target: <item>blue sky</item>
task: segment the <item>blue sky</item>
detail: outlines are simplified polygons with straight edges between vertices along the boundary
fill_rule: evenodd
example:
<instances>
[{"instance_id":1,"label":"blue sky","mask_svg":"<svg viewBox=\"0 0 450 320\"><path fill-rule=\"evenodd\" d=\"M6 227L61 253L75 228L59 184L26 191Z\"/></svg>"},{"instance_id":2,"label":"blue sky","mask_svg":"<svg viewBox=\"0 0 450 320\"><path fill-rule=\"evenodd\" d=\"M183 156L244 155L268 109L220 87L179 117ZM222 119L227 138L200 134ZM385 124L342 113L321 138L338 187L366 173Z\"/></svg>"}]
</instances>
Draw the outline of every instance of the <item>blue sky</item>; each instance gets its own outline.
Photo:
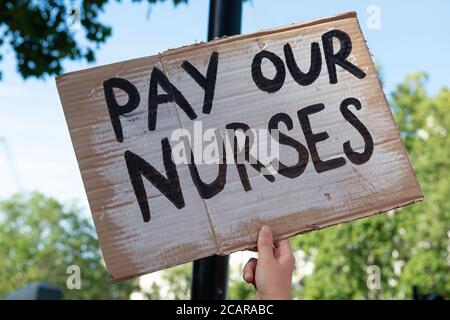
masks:
<instances>
[{"instance_id":1,"label":"blue sky","mask_svg":"<svg viewBox=\"0 0 450 320\"><path fill-rule=\"evenodd\" d=\"M367 1L355 0L337 1L323 0L295 1L253 0L244 4L242 34L292 23L327 16L346 11L357 11L369 47L376 61L382 65L385 89L388 95L409 72L426 71L430 76L428 91L434 95L442 86L450 87L450 18L450 1L431 0L425 1ZM4 79L0 83L0 136L6 139L14 159L14 164L20 180L20 186L16 186L4 150L0 148L0 198L4 198L19 190L24 191L38 190L63 201L76 200L87 209L87 201L53 78L49 77L43 80L22 80L15 70L15 60L10 48L3 48L6 57L0 64ZM167 49L206 40L209 0L191 0L189 4L176 7L170 1L150 7L145 3L138 4L125 0L121 4L111 1L100 20L113 26L113 35L106 44L98 49L96 63L89 65L82 62L65 62L65 72L158 53ZM377 5L381 11L381 28L377 30L367 28L367 7Z\"/></svg>"}]
</instances>

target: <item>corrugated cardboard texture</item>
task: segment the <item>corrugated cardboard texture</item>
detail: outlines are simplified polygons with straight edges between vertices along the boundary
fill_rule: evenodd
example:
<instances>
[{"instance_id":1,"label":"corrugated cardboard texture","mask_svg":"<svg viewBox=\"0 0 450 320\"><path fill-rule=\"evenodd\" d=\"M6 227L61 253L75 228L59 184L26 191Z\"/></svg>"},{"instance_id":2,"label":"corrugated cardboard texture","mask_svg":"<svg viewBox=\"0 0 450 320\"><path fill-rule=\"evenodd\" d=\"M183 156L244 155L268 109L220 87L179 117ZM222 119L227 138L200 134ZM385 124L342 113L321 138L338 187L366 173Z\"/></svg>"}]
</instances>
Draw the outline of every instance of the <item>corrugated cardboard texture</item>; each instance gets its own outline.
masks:
<instances>
[{"instance_id":1,"label":"corrugated cardboard texture","mask_svg":"<svg viewBox=\"0 0 450 320\"><path fill-rule=\"evenodd\" d=\"M423 196L384 95L354 12L338 16L251 34L226 38L167 51L157 55L66 74L57 78L58 89L86 190L105 261L112 280L122 280L214 254L226 254L255 245L258 230L264 223L271 226L277 239L368 216L421 200ZM279 130L307 146L297 115L297 110L322 102L326 109L309 117L314 133L326 131L330 138L316 145L323 160L341 156L347 160L345 166L317 174L310 157L304 173L293 180L277 174L271 183L247 164L247 170L252 190L244 191L235 164L228 164L225 188L211 199L202 199L193 183L187 165L177 165L185 206L179 210L144 178L151 215L150 222L144 222L132 187L124 158L124 152L130 149L165 175L160 140L170 136L175 128L193 129L193 121L173 102L158 105L156 130L150 132L147 127L149 80L154 67L159 68L188 100L205 128L223 129L230 122L243 122L255 129L266 128L270 117L282 111L293 119L293 129L288 132L282 123ZM262 50L273 52L286 62L283 47L287 42L291 45L297 64L305 72L309 69L312 41L320 44L322 67L319 78L309 86L296 84L286 66L286 77L282 89L270 94L259 90L252 78L251 67L254 56ZM121 118L124 139L121 144L116 140L105 100L103 81L114 77L124 78L136 86L141 98L139 107ZM337 84L330 84L321 38L324 33L335 29L342 30L350 36L353 46L348 60L367 74L362 80L337 65ZM364 141L356 129L343 118L339 108L340 103L350 96L361 101L362 109L349 108L367 128L373 138L374 148L370 160L360 165L352 164L344 154L343 144L349 140L353 149L360 152L364 149ZM220 53L213 105L210 115L202 113L204 91L180 66L187 60L205 76L212 51ZM218 165L203 166L198 167L203 181L210 182L217 176ZM280 145L281 161L292 166L297 160L297 154L289 147ZM263 72L275 74L266 58L262 64ZM127 100L127 95L119 90L115 96L123 105Z\"/></svg>"}]
</instances>

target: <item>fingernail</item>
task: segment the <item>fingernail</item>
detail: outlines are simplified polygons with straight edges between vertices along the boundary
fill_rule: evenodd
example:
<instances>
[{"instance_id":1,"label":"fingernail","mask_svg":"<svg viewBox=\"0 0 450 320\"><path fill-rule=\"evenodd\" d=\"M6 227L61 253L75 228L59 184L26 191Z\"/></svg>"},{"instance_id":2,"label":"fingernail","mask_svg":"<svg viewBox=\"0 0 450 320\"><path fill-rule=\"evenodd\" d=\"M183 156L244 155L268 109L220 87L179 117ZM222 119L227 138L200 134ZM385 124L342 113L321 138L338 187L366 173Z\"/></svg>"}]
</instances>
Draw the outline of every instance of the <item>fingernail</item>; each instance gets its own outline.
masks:
<instances>
[{"instance_id":1,"label":"fingernail","mask_svg":"<svg viewBox=\"0 0 450 320\"><path fill-rule=\"evenodd\" d=\"M269 236L271 235L271 231L269 227L270 226L264 225L261 229L261 234L265 236Z\"/></svg>"}]
</instances>

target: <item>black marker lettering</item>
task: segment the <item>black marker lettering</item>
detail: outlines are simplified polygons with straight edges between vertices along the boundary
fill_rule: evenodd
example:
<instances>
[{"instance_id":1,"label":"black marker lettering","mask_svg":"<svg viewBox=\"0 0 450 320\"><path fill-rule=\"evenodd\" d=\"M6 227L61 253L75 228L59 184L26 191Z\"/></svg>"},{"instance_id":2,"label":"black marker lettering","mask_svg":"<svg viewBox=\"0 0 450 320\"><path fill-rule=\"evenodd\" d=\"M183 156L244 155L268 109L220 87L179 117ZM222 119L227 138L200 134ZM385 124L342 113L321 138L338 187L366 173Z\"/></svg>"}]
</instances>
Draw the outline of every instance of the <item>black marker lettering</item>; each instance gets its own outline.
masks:
<instances>
[{"instance_id":1,"label":"black marker lettering","mask_svg":"<svg viewBox=\"0 0 450 320\"><path fill-rule=\"evenodd\" d=\"M166 172L167 178L165 177L146 161L137 155L129 151L125 151L124 155L130 178L143 218L144 222L149 222L151 218L145 187L142 179L142 175L154 186L170 201L179 209L183 208L185 204L176 167L171 157L171 148L168 139L165 138L161 141L163 157L163 161Z\"/></svg>"},{"instance_id":2,"label":"black marker lettering","mask_svg":"<svg viewBox=\"0 0 450 320\"><path fill-rule=\"evenodd\" d=\"M319 112L325 108L324 104L315 104L302 109L298 111L298 117L304 133L311 156L315 169L317 173L321 173L330 170L343 166L346 162L344 158L340 157L330 159L325 161L321 160L317 150L316 144L329 138L328 132L313 133L311 127L309 119L309 115Z\"/></svg>"},{"instance_id":3,"label":"black marker lettering","mask_svg":"<svg viewBox=\"0 0 450 320\"><path fill-rule=\"evenodd\" d=\"M205 114L209 114L211 112L214 95L216 82L218 64L219 56L218 52L213 52L210 58L205 78L192 64L187 61L182 62L182 67L197 83L204 91L204 99L202 112Z\"/></svg>"},{"instance_id":4,"label":"black marker lettering","mask_svg":"<svg viewBox=\"0 0 450 320\"><path fill-rule=\"evenodd\" d=\"M290 146L296 150L298 154L298 160L296 164L289 167L285 165L280 161L279 166L278 173L284 176L292 179L297 177L301 175L304 171L307 165L309 159L309 155L308 151L305 146L296 140L280 132L279 133L279 143L285 145ZM278 125L280 122L284 123L288 130L293 130L293 123L291 118L288 114L284 113L278 113L273 116L270 120L268 126L271 133L273 129L278 129Z\"/></svg>"},{"instance_id":5,"label":"black marker lettering","mask_svg":"<svg viewBox=\"0 0 450 320\"><path fill-rule=\"evenodd\" d=\"M284 47L284 52L287 66L290 73L294 80L299 84L303 86L307 86L313 83L319 76L321 71L322 61L320 49L319 45L316 41L311 44L311 62L309 71L306 74L301 71L297 64L291 47L288 42Z\"/></svg>"},{"instance_id":6,"label":"black marker lettering","mask_svg":"<svg viewBox=\"0 0 450 320\"><path fill-rule=\"evenodd\" d=\"M200 177L195 161L193 152L191 151L191 160L188 165L191 176L194 183L202 199L207 199L211 198L223 190L226 182L226 175L227 169L225 144L222 144L222 146L218 146L218 149L223 151L219 151L222 156L222 160L219 164L219 169L218 174L216 178L213 182L209 183L204 183ZM216 142L218 143L220 139L217 138L218 133L216 131ZM190 150L192 149L189 147Z\"/></svg>"},{"instance_id":7,"label":"black marker lettering","mask_svg":"<svg viewBox=\"0 0 450 320\"><path fill-rule=\"evenodd\" d=\"M253 158L250 154L250 150L253 143L254 139L252 132L247 124L243 123L239 123L231 123L226 125L226 129L231 129L235 131L240 130L245 133L245 141L244 145L245 159L254 169L261 173L262 169L266 167L258 160ZM238 142L237 137L238 136L234 135L234 157L242 185L243 185L245 191L248 191L252 189L249 181L247 171L245 165L241 163L238 163ZM274 176L269 174L262 175L269 181L274 183L275 179Z\"/></svg>"},{"instance_id":8,"label":"black marker lettering","mask_svg":"<svg viewBox=\"0 0 450 320\"><path fill-rule=\"evenodd\" d=\"M253 79L258 88L269 93L273 93L279 90L283 86L285 78L286 73L284 64L281 58L280 58L275 54L271 52L264 50L256 54L252 62L251 71ZM276 69L276 73L274 79L268 79L263 75L261 66L263 58L270 60Z\"/></svg>"},{"instance_id":9,"label":"black marker lettering","mask_svg":"<svg viewBox=\"0 0 450 320\"><path fill-rule=\"evenodd\" d=\"M192 120L198 117L192 108L189 103L182 94L169 80L158 68L154 67L151 75L149 92L148 105L148 129L151 131L155 130L156 125L157 113L157 109L159 104L176 101L175 102L186 114L191 120ZM158 84L167 93L165 94L158 94Z\"/></svg>"},{"instance_id":10,"label":"black marker lettering","mask_svg":"<svg viewBox=\"0 0 450 320\"><path fill-rule=\"evenodd\" d=\"M343 68L351 73L359 79L363 79L366 75L363 71L353 64L346 59L350 55L352 48L352 44L351 39L348 34L340 30L332 30L322 35L322 39L325 57L327 65L329 76L329 81L331 85L337 83L336 64L340 65ZM337 38L340 43L340 48L338 52L334 54L333 38Z\"/></svg>"},{"instance_id":11,"label":"black marker lettering","mask_svg":"<svg viewBox=\"0 0 450 320\"><path fill-rule=\"evenodd\" d=\"M140 96L136 87L132 83L127 80L120 78L112 78L103 82L104 94L112 125L116 138L119 143L123 142L123 133L121 124L120 120L120 116L125 114L131 112L137 108L140 102ZM128 100L126 104L122 106L119 105L115 97L114 88L118 88L125 92L128 96Z\"/></svg>"},{"instance_id":12,"label":"black marker lettering","mask_svg":"<svg viewBox=\"0 0 450 320\"><path fill-rule=\"evenodd\" d=\"M357 110L361 110L361 104L359 100L355 98L347 98L342 102L340 106L340 110L345 119L358 131L363 138L365 144L364 151L361 153L356 152L351 148L350 141L344 142L344 151L347 156L352 163L359 165L366 163L371 157L373 153L374 145L372 137L368 130L360 120L348 109L349 105L353 105Z\"/></svg>"}]
</instances>

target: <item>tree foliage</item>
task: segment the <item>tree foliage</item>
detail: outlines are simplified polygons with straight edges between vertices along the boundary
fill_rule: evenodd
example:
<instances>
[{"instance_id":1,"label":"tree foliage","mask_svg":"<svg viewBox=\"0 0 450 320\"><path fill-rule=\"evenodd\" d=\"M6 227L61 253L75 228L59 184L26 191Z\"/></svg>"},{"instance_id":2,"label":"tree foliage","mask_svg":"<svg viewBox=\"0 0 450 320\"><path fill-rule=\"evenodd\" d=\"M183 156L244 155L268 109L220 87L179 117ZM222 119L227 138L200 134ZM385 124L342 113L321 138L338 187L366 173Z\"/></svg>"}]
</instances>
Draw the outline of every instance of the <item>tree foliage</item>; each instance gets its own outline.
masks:
<instances>
[{"instance_id":1,"label":"tree foliage","mask_svg":"<svg viewBox=\"0 0 450 320\"><path fill-rule=\"evenodd\" d=\"M35 281L45 281L56 285L63 290L63 299L128 299L131 292L138 288L136 279L115 284L111 283L102 261L94 228L88 219L82 218L79 209L65 207L52 198L48 198L37 192L30 195L17 195L0 203L0 299L6 294ZM81 290L67 289L66 282L69 276L66 269L72 265L77 265L81 272Z\"/></svg>"},{"instance_id":2,"label":"tree foliage","mask_svg":"<svg viewBox=\"0 0 450 320\"><path fill-rule=\"evenodd\" d=\"M63 71L62 63L65 59L76 60L84 60L91 62L95 60L95 48L106 41L112 34L112 27L99 21L100 15L104 10L109 0L80 0L75 2L80 6L71 5L75 1L63 0L8 0L0 2L0 49L8 45L14 50L17 62L17 70L24 78L33 77L39 78L48 75L57 75ZM82 42L76 38L73 24L75 20L79 21L84 37ZM146 1L150 4L166 0L132 0L132 2ZM175 5L188 1L186 0L172 0ZM0 61L2 56L0 52Z\"/></svg>"}]
</instances>

